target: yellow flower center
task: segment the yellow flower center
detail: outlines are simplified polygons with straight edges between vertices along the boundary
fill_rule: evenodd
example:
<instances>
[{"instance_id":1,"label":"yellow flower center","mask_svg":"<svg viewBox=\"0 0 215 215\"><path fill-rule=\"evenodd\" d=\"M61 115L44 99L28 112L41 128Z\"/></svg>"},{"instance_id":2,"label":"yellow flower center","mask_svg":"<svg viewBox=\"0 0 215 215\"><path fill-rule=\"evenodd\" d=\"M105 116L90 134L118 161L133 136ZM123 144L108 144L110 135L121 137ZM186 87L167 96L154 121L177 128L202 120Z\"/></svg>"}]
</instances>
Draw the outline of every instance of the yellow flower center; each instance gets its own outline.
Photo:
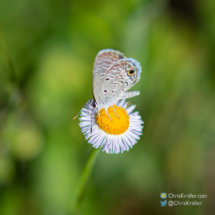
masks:
<instances>
[{"instance_id":1,"label":"yellow flower center","mask_svg":"<svg viewBox=\"0 0 215 215\"><path fill-rule=\"evenodd\" d=\"M118 106L114 105L114 109L113 107L109 107L107 111L107 112L109 115L109 117L106 113L104 108L99 111L96 116L97 123L100 129L104 130L106 133L118 135L123 133L128 129L129 125L129 116L126 111L126 110ZM114 110L115 107L115 112Z\"/></svg>"}]
</instances>

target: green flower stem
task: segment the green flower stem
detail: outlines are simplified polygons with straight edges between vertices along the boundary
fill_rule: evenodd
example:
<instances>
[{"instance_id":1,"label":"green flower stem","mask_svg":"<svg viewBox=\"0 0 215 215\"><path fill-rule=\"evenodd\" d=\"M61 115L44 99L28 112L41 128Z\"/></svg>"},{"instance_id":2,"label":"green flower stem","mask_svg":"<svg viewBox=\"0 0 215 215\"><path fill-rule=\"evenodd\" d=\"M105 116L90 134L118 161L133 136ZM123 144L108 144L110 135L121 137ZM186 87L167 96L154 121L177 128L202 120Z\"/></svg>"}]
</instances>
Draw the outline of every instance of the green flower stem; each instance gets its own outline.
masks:
<instances>
[{"instance_id":1,"label":"green flower stem","mask_svg":"<svg viewBox=\"0 0 215 215\"><path fill-rule=\"evenodd\" d=\"M101 149L95 149L93 147L90 153L86 164L84 169L80 180L76 191L75 194L74 202L72 205L72 214L78 214L83 200L87 185L87 183L90 177L93 167L95 163L95 161Z\"/></svg>"}]
</instances>

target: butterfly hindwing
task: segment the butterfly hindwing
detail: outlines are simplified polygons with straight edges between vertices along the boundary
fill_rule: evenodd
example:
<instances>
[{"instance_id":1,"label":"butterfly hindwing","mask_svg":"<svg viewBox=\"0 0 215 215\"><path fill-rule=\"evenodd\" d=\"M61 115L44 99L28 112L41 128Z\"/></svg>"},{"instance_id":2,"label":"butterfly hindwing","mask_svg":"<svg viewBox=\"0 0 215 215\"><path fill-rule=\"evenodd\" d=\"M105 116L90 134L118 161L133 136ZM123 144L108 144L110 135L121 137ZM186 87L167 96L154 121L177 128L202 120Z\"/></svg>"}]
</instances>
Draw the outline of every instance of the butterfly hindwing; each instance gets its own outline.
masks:
<instances>
[{"instance_id":1,"label":"butterfly hindwing","mask_svg":"<svg viewBox=\"0 0 215 215\"><path fill-rule=\"evenodd\" d=\"M138 74L136 73L133 75L128 75L129 70L135 66L127 59L122 59L120 60L119 60L106 72L104 81L103 82L100 89L99 96L100 99L103 104L107 104L107 106L111 105L121 98L126 91L130 89L138 80Z\"/></svg>"}]
</instances>

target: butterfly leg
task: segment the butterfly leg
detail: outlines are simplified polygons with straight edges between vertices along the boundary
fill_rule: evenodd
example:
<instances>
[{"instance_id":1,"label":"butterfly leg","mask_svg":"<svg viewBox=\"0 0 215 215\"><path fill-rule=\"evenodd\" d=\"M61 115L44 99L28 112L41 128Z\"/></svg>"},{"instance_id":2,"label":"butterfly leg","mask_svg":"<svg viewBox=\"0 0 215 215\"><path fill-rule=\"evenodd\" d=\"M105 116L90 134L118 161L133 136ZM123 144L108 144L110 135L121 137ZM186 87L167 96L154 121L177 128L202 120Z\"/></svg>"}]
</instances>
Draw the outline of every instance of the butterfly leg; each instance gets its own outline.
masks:
<instances>
[{"instance_id":1,"label":"butterfly leg","mask_svg":"<svg viewBox=\"0 0 215 215\"><path fill-rule=\"evenodd\" d=\"M112 107L114 110L115 115L119 118L119 116L117 114L114 106L109 106Z\"/></svg>"},{"instance_id":2,"label":"butterfly leg","mask_svg":"<svg viewBox=\"0 0 215 215\"><path fill-rule=\"evenodd\" d=\"M140 94L140 91L126 91L128 92L124 92L122 96L120 96L120 99L130 98L136 96Z\"/></svg>"},{"instance_id":3,"label":"butterfly leg","mask_svg":"<svg viewBox=\"0 0 215 215\"><path fill-rule=\"evenodd\" d=\"M98 114L99 119L100 117L99 110L97 112Z\"/></svg>"},{"instance_id":4,"label":"butterfly leg","mask_svg":"<svg viewBox=\"0 0 215 215\"><path fill-rule=\"evenodd\" d=\"M105 111L109 118L110 118L111 122L113 122L110 116L107 111L108 108L105 108Z\"/></svg>"}]
</instances>

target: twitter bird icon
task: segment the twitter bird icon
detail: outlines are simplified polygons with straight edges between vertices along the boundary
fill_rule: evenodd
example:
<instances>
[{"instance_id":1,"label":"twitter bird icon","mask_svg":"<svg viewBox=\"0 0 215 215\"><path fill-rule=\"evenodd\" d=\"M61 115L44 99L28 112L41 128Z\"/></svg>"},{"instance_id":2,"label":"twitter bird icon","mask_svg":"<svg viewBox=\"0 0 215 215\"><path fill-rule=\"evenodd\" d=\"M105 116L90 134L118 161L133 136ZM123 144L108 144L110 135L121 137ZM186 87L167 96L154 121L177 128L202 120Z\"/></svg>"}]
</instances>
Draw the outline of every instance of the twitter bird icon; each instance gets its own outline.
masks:
<instances>
[{"instance_id":1,"label":"twitter bird icon","mask_svg":"<svg viewBox=\"0 0 215 215\"><path fill-rule=\"evenodd\" d=\"M167 200L163 200L165 201L160 201L161 205L161 207L163 207L167 204Z\"/></svg>"}]
</instances>

